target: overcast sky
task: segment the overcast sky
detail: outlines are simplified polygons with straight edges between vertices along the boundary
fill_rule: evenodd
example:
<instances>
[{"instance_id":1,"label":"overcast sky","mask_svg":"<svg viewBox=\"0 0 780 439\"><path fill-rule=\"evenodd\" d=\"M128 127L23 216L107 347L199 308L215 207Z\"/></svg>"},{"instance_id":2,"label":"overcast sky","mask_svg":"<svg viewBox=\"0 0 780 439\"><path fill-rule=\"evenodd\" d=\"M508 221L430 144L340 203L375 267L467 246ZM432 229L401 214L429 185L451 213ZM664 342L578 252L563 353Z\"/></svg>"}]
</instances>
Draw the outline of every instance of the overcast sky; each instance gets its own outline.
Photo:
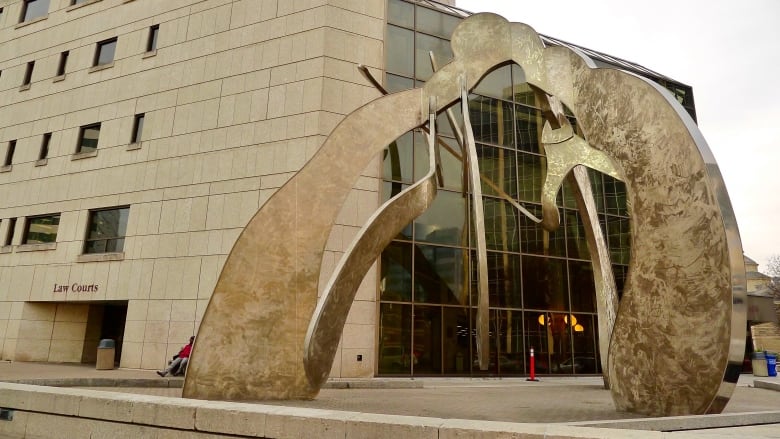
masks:
<instances>
[{"instance_id":1,"label":"overcast sky","mask_svg":"<svg viewBox=\"0 0 780 439\"><path fill-rule=\"evenodd\" d=\"M745 254L758 262L763 271L768 256L780 253L780 63L780 0L710 0L706 1L658 0L637 2L621 0L558 0L553 2L510 0L457 0L457 6L473 12L490 11L502 15L511 21L527 23L538 32L637 63L693 87L696 110L699 127L715 156L725 180L738 222Z\"/></svg>"}]
</instances>

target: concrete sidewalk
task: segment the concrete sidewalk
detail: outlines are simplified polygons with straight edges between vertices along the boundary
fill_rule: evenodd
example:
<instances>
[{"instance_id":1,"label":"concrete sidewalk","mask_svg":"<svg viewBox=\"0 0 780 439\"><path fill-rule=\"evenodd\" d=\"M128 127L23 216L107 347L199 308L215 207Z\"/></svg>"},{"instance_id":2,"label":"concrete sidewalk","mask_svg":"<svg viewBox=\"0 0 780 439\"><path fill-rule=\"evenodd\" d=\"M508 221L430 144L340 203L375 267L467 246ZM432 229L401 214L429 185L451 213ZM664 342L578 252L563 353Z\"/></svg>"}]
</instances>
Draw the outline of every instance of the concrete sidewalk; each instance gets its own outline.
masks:
<instances>
[{"instance_id":1,"label":"concrete sidewalk","mask_svg":"<svg viewBox=\"0 0 780 439\"><path fill-rule=\"evenodd\" d=\"M780 437L780 381L776 378L758 378L743 374L723 415L674 418L653 419L616 411L608 390L603 389L601 377L542 377L540 382L529 382L522 378L452 378L333 380L313 401L262 401L267 405L391 415L399 415L451 419L498 421L517 423L559 423L573 425L590 425L611 428L662 431L716 429L724 435L723 427L736 427L739 435L750 437ZM153 371L128 369L98 370L86 365L0 362L0 381L54 386L87 388L105 391L173 397L181 397L182 378L160 378ZM779 424L773 427L744 427L752 424ZM763 430L775 431L778 435L772 436Z\"/></svg>"}]
</instances>

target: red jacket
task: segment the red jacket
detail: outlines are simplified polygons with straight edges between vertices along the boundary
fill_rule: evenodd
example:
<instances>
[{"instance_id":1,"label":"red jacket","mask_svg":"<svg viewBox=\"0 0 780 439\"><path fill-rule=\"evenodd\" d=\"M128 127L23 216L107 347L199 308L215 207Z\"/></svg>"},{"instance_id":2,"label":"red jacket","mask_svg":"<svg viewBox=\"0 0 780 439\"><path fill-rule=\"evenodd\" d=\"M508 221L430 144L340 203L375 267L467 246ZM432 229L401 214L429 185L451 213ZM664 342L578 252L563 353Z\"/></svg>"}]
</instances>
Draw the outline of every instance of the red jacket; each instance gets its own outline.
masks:
<instances>
[{"instance_id":1,"label":"red jacket","mask_svg":"<svg viewBox=\"0 0 780 439\"><path fill-rule=\"evenodd\" d=\"M187 344L179 351L178 356L180 358L187 358L189 357L191 352L192 346L191 344Z\"/></svg>"}]
</instances>

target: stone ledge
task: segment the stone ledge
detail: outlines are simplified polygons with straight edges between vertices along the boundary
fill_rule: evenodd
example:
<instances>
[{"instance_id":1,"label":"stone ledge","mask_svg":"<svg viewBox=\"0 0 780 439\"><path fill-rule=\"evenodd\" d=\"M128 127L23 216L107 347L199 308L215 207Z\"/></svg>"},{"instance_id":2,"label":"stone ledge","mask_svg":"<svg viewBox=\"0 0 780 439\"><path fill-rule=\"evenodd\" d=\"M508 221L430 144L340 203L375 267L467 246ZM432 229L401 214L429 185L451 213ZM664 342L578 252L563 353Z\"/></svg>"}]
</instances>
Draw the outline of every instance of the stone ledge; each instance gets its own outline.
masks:
<instances>
[{"instance_id":1,"label":"stone ledge","mask_svg":"<svg viewBox=\"0 0 780 439\"><path fill-rule=\"evenodd\" d=\"M626 430L660 431L667 432L701 429L719 428L780 423L780 411L766 411L764 412L736 413L690 416L680 416L638 419L614 420L568 423L566 425Z\"/></svg>"},{"instance_id":2,"label":"stone ledge","mask_svg":"<svg viewBox=\"0 0 780 439\"><path fill-rule=\"evenodd\" d=\"M773 381L766 379L755 379L754 382L754 388L760 388L778 391L780 391L780 381Z\"/></svg>"}]
</instances>

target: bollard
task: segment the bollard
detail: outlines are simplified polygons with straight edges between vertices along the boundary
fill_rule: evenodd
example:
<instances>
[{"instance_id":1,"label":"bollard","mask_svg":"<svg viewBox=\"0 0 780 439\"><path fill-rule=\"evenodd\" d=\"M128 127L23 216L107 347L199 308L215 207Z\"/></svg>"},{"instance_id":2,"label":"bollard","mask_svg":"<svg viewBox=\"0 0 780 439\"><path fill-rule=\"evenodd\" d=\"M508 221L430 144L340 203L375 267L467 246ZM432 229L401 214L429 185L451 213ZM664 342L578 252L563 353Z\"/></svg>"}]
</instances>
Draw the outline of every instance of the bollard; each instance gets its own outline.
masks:
<instances>
[{"instance_id":1,"label":"bollard","mask_svg":"<svg viewBox=\"0 0 780 439\"><path fill-rule=\"evenodd\" d=\"M529 381L539 381L535 376L535 364L534 349L532 346L530 349L530 377L526 380Z\"/></svg>"}]
</instances>

